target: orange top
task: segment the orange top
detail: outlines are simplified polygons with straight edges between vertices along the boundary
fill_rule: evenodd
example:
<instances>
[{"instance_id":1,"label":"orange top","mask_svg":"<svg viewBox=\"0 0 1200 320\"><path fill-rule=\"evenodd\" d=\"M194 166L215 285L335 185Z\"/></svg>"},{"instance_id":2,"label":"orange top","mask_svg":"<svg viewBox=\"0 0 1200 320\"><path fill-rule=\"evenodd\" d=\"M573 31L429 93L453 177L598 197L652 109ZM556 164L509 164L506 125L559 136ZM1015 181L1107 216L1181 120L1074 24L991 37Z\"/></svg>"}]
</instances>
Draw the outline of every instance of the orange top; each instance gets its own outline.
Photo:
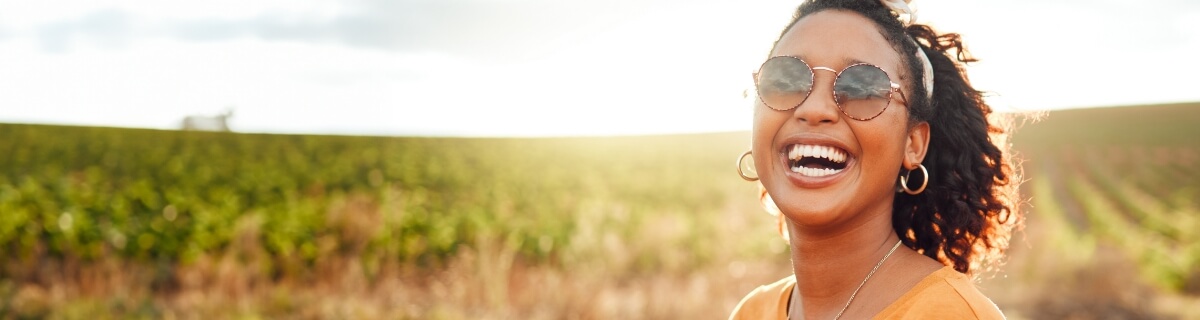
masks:
<instances>
[{"instance_id":1,"label":"orange top","mask_svg":"<svg viewBox=\"0 0 1200 320\"><path fill-rule=\"evenodd\" d=\"M968 277L950 267L945 267L928 275L910 290L874 317L876 319L1005 319L998 308L973 285ZM792 290L796 283L794 276L789 276L772 284L761 286L747 295L735 308L729 319L787 319L787 306Z\"/></svg>"}]
</instances>

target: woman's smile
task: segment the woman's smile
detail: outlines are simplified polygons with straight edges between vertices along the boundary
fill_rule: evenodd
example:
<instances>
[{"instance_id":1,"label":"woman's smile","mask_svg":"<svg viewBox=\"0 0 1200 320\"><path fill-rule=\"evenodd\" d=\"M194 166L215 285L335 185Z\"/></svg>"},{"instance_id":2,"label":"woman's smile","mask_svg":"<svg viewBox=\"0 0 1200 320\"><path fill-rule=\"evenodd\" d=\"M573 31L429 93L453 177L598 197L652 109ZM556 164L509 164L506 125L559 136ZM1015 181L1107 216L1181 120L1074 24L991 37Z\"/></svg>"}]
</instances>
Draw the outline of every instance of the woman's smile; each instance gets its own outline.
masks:
<instances>
[{"instance_id":1,"label":"woman's smile","mask_svg":"<svg viewBox=\"0 0 1200 320\"><path fill-rule=\"evenodd\" d=\"M815 177L827 176L841 172L846 166L847 157L845 152L838 148L830 146L801 144L795 144L788 148L788 157L792 171L806 176Z\"/></svg>"},{"instance_id":2,"label":"woman's smile","mask_svg":"<svg viewBox=\"0 0 1200 320\"><path fill-rule=\"evenodd\" d=\"M793 185L802 188L819 188L831 185L838 182L854 168L858 157L850 152L846 144L825 135L815 134L810 133L793 136L783 142L780 151L780 167L787 170L780 170Z\"/></svg>"}]
</instances>

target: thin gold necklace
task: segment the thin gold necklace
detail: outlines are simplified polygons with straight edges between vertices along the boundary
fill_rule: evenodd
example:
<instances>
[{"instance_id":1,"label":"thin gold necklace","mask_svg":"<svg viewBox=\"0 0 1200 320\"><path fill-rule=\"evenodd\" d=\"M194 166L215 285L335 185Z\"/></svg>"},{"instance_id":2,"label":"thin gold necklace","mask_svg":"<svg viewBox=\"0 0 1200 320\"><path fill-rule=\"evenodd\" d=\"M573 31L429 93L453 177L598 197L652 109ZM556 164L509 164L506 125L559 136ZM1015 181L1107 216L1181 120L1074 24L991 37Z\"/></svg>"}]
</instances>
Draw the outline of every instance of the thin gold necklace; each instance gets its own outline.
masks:
<instances>
[{"instance_id":1,"label":"thin gold necklace","mask_svg":"<svg viewBox=\"0 0 1200 320\"><path fill-rule=\"evenodd\" d=\"M838 320L848 308L856 296L859 291L884 262L889 258L892 253L899 247L902 242L898 240L896 244L891 249L874 267L852 293L851 297L849 299L838 314L834 318L834 320ZM793 313L792 310L792 306L794 306L795 302L789 304L788 314L790 319ZM798 287L794 287L793 297L798 296Z\"/></svg>"}]
</instances>

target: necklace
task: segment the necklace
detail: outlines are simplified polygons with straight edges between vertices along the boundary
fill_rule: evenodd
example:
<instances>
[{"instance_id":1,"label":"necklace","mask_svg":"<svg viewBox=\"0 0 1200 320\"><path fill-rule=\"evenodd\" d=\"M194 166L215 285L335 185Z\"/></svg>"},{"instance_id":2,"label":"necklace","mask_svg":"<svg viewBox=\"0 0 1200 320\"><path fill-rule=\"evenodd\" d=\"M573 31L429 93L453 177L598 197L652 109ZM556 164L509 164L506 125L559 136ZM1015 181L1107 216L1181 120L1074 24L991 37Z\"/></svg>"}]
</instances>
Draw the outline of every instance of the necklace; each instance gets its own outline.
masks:
<instances>
[{"instance_id":1,"label":"necklace","mask_svg":"<svg viewBox=\"0 0 1200 320\"><path fill-rule=\"evenodd\" d=\"M835 317L834 320L838 320L848 308L856 296L859 291L878 269L900 245L903 241L898 241L890 250L873 268L853 292L850 298ZM794 303L789 305L789 318L792 313L791 310ZM798 289L795 289L794 295L798 294Z\"/></svg>"}]
</instances>

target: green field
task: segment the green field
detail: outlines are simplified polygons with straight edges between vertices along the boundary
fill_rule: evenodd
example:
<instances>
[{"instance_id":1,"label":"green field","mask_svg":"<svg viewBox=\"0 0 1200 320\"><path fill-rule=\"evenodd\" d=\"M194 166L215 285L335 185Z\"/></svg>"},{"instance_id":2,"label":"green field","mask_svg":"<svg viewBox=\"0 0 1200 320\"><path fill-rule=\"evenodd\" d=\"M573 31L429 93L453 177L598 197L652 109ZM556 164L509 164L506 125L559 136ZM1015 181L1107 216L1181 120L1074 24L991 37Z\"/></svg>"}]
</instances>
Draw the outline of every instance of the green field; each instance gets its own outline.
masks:
<instances>
[{"instance_id":1,"label":"green field","mask_svg":"<svg viewBox=\"0 0 1200 320\"><path fill-rule=\"evenodd\" d=\"M1023 127L1014 137L1014 145L1023 159L1027 181L1022 188L1031 205L1028 238L1031 254L1023 255L1019 251L1013 262L1028 270L1025 275L1044 273L1054 278L1049 286L1066 285L1072 289L1048 289L1057 299L1046 299L1033 305L1041 304L1057 318L1080 314L1098 318L1114 316L1121 318L1174 317L1196 318L1200 305L1200 232L1200 171L1200 104L1182 104L1053 111L1045 120Z\"/></svg>"},{"instance_id":2,"label":"green field","mask_svg":"<svg viewBox=\"0 0 1200 320\"><path fill-rule=\"evenodd\" d=\"M757 202L757 186L737 178L732 163L749 145L749 133L597 138L409 138L247 134L8 124L0 125L0 318L173 318L178 316L268 318L722 318L748 290L789 274L786 247ZM1006 271L983 279L982 287L1011 318L1131 316L1136 317L1197 317L1200 287L1200 167L1200 104L1054 111L1045 120L1023 126L1012 139L1024 163L1029 217L1026 232L1018 234Z\"/></svg>"},{"instance_id":3,"label":"green field","mask_svg":"<svg viewBox=\"0 0 1200 320\"><path fill-rule=\"evenodd\" d=\"M1109 241L1137 261L1144 276L1155 284L1173 291L1200 294L1200 232L1200 173L1200 105L1165 106L1059 111L1046 121L1030 127L1020 133L1017 146L1028 153L1027 171L1034 180L1030 184L1032 195L1048 198L1034 200L1036 212L1045 219L1060 220L1079 241Z\"/></svg>"}]
</instances>

